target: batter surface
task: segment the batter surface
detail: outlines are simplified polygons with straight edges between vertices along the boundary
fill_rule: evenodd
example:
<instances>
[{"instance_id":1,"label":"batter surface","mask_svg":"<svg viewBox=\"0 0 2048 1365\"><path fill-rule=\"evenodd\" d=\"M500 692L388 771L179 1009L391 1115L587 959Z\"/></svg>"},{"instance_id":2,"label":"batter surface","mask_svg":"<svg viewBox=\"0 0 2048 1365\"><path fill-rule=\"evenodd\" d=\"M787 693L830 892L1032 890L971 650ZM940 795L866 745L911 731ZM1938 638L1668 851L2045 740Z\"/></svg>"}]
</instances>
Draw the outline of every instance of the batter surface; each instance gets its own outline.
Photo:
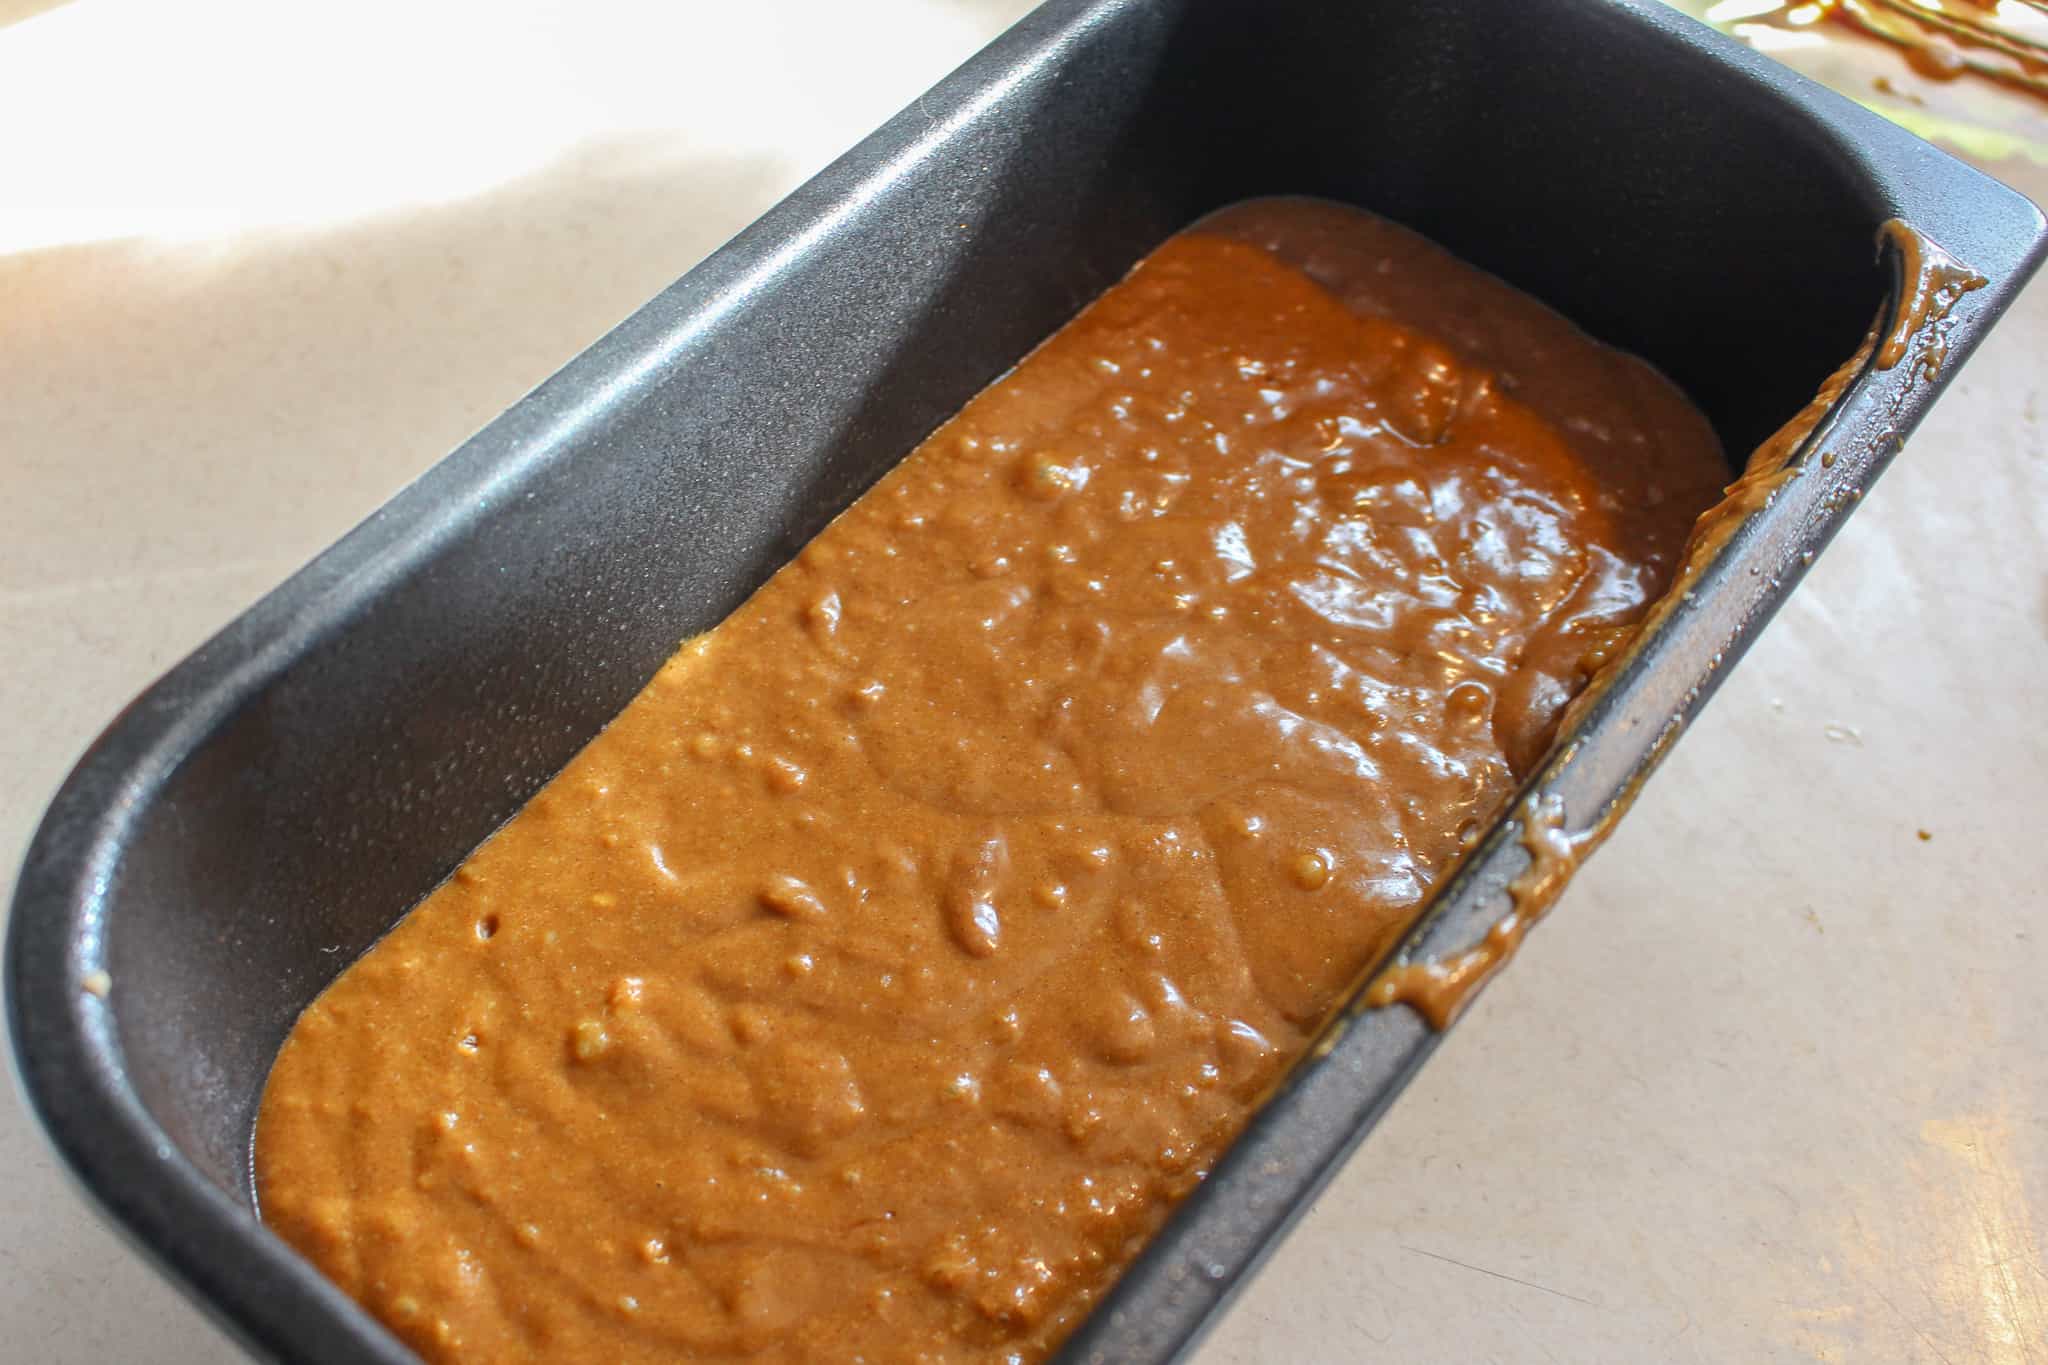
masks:
<instances>
[{"instance_id":1,"label":"batter surface","mask_svg":"<svg viewBox=\"0 0 2048 1365\"><path fill-rule=\"evenodd\" d=\"M347 1290L433 1361L1010 1361L1045 1356L1224 1148L1324 1014L1399 931L1548 742L1559 710L1665 583L1690 524L1728 475L1707 424L1656 374L1404 230L1334 205L1272 200L1235 209L1172 240L919 448L718 629L690 643L550 786L306 1011L281 1053L260 1111L256 1159L263 1216Z\"/></svg>"}]
</instances>

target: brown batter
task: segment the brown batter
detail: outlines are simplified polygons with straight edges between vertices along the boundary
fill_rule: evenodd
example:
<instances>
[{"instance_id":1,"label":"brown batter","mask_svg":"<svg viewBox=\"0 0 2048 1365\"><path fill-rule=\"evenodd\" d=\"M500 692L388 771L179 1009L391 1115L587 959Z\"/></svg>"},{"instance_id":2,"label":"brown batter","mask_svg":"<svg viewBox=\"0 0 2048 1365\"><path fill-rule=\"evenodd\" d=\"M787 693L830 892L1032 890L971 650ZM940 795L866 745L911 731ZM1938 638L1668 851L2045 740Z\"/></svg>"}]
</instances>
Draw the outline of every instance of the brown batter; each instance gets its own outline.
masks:
<instances>
[{"instance_id":1,"label":"brown batter","mask_svg":"<svg viewBox=\"0 0 2048 1365\"><path fill-rule=\"evenodd\" d=\"M1638 634L1650 632L1684 600L1740 528L1815 462L1825 472L1836 458L1808 444L1844 394L1869 368L1882 373L1905 363L1910 381L1937 379L1949 354L1952 308L1989 281L1900 218L1882 223L1877 235L1880 252L1897 256L1899 288L1857 350L1823 382L1812 400L1751 453L1742 473L1727 487L1721 500L1695 521L1676 575L1637 625ZM1604 842L1684 728L1684 715L1673 714L1629 782L1603 808L1573 827L1559 798L1530 794L1515 815L1529 863L1508 887L1510 910L1472 947L1442 958L1398 959L1385 966L1362 995L1367 1008L1408 1005L1438 1029L1447 1028L1481 984L1510 960L1532 925L1545 914L1581 863ZM1570 729L1575 713L1594 701L1605 678L1623 665L1622 652L1611 655L1566 708L1557 725ZM1890 417L1895 421L1906 390L1892 388ZM1861 496L1853 485L1829 495Z\"/></svg>"},{"instance_id":2,"label":"brown batter","mask_svg":"<svg viewBox=\"0 0 2048 1365\"><path fill-rule=\"evenodd\" d=\"M2029 27L2037 34L2048 5L2041 0L2020 0L2032 14L2002 18L1999 0L1961 0L1940 9L1919 0L1812 0L1786 9L1783 21L1803 28L1822 16L1894 46L1917 73L1940 82L1969 75L2048 99L2048 44L2028 33Z\"/></svg>"},{"instance_id":3,"label":"brown batter","mask_svg":"<svg viewBox=\"0 0 2048 1365\"><path fill-rule=\"evenodd\" d=\"M307 1011L279 1056L257 1127L257 1171L264 1216L335 1280L433 1360L1023 1361L1045 1356L1222 1150L1322 1017L1386 947L1549 741L1559 711L1668 579L1689 527L1727 473L1705 423L1657 375L1400 228L1335 205L1275 200L1236 209L1173 240L933 436L718 629L690 643L550 786Z\"/></svg>"}]
</instances>

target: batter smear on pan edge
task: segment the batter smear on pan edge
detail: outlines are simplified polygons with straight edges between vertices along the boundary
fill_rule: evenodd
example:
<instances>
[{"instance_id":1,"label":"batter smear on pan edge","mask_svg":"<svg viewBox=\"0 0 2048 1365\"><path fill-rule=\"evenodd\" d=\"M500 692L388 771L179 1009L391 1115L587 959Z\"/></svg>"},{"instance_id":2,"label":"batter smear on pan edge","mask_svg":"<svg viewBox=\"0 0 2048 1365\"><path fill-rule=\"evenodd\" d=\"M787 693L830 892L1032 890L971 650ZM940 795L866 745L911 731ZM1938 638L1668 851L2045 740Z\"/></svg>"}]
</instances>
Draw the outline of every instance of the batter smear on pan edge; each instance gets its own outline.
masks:
<instances>
[{"instance_id":1,"label":"batter smear on pan edge","mask_svg":"<svg viewBox=\"0 0 2048 1365\"><path fill-rule=\"evenodd\" d=\"M1657 374L1407 231L1359 212L1310 201L1260 201L1176 236L933 436L714 631L687 644L599 739L304 1013L279 1057L259 1115L256 1168L264 1217L339 1284L432 1361L1029 1361L1048 1354L1222 1151L1325 1013L1408 919L1546 746L1559 711L1666 582L1692 522L1728 475L1706 422Z\"/></svg>"}]
</instances>

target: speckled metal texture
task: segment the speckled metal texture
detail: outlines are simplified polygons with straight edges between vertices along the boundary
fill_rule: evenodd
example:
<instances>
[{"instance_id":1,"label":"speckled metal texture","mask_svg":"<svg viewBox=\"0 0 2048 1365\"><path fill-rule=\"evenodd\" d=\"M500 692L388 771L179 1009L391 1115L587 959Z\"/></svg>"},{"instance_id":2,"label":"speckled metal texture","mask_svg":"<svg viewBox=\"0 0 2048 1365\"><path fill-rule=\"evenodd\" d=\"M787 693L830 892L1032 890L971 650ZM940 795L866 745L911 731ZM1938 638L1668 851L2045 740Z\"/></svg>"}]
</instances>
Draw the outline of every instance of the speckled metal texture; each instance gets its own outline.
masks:
<instances>
[{"instance_id":1,"label":"speckled metal texture","mask_svg":"<svg viewBox=\"0 0 2048 1365\"><path fill-rule=\"evenodd\" d=\"M1268 0L1053 0L643 309L166 676L114 721L61 790L28 852L7 941L7 1007L23 1084L62 1156L113 1222L260 1356L310 1362L408 1361L406 1350L260 1226L249 1203L251 1121L269 1063L295 1014L593 735L686 635L712 625L920 438L1168 234L1211 208L1257 193L1310 193L1354 202L1416 227L1663 367L1706 408L1732 451L1746 450L1796 408L1855 345L1894 283L1872 251L1877 224L1904 216L1990 280L1955 309L1949 370L1930 384L1901 368L1862 376L1819 432L1835 460L1756 517L1533 783L1583 814L1635 783L1744 647L2040 259L2044 225L2027 202L1876 118L1647 0L1447 0L1431 5ZM1163 1361L1184 1350L1426 1058L1437 1038L1398 1008L1342 1018L1067 1348L1074 1361ZM1482 842L1404 945L1417 953L1464 947L1498 917L1524 856L1505 822ZM104 1000L80 988L99 969L113 982Z\"/></svg>"}]
</instances>

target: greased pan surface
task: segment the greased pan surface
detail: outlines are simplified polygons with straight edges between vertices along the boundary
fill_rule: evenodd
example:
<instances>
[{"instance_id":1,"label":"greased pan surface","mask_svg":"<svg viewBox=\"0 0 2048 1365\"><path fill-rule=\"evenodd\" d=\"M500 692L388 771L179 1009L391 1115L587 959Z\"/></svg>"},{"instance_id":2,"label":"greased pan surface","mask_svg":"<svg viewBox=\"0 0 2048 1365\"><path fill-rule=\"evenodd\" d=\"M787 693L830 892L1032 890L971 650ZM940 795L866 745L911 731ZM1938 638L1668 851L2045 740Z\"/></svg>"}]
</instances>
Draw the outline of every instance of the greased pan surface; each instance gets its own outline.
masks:
<instances>
[{"instance_id":1,"label":"greased pan surface","mask_svg":"<svg viewBox=\"0 0 2048 1365\"><path fill-rule=\"evenodd\" d=\"M1663 368L1705 408L1731 451L1747 451L1807 402L1909 275L1901 254L1873 255L1879 225L1902 217L1988 281L1953 307L1939 376L1912 363L1850 372L1808 447L1829 452L1736 531L1531 783L1567 833L1589 830L1674 737L2039 261L2043 224L2027 202L1873 117L1654 5L1572 0L1410 6L1059 1L1043 8L520 403L140 697L91 750L55 800L23 867L8 941L8 1007L24 1084L66 1160L117 1224L259 1354L304 1361L408 1360L405 1350L257 1224L247 1202L250 1122L271 1057L295 1013L600 728L685 636L712 624L921 437L1166 235L1219 205L1260 193L1312 193L1359 204L1413 226ZM1165 1360L1182 1350L1426 1056L1436 1036L1399 1007L1344 1017L1068 1347L1071 1359ZM1501 918L1527 858L1513 817L1484 841L1406 945L1418 957L1458 951ZM104 1000L79 988L98 969L115 983Z\"/></svg>"}]
</instances>

